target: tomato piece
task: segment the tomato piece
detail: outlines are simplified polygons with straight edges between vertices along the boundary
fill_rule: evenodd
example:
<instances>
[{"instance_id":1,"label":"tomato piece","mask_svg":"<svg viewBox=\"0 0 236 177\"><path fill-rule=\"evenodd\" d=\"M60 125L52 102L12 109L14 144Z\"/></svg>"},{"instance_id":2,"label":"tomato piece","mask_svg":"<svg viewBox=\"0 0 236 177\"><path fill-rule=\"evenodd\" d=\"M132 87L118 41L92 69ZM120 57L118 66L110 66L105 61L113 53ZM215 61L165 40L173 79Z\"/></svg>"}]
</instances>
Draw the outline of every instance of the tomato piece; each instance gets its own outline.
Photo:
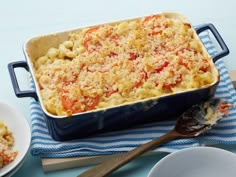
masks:
<instances>
[{"instance_id":1,"label":"tomato piece","mask_svg":"<svg viewBox=\"0 0 236 177\"><path fill-rule=\"evenodd\" d=\"M179 56L179 60L178 63L183 66L187 69L190 70L189 63L190 65L191 60L187 61L189 62L184 61L184 57L185 59L186 57L185 58L183 54L185 51L189 51L189 49L183 48L181 49L180 50L176 52L176 56L177 54Z\"/></svg>"},{"instance_id":2,"label":"tomato piece","mask_svg":"<svg viewBox=\"0 0 236 177\"><path fill-rule=\"evenodd\" d=\"M162 30L161 29L154 31L148 35L153 36L159 34L163 33L162 32Z\"/></svg>"},{"instance_id":3,"label":"tomato piece","mask_svg":"<svg viewBox=\"0 0 236 177\"><path fill-rule=\"evenodd\" d=\"M143 78L145 80L147 80L148 79L148 75L146 71L143 69L142 68Z\"/></svg>"},{"instance_id":4,"label":"tomato piece","mask_svg":"<svg viewBox=\"0 0 236 177\"><path fill-rule=\"evenodd\" d=\"M206 60L208 59L203 59L202 63L203 61L203 65L198 69L204 72L208 71L210 67L210 65L208 61Z\"/></svg>"},{"instance_id":5,"label":"tomato piece","mask_svg":"<svg viewBox=\"0 0 236 177\"><path fill-rule=\"evenodd\" d=\"M76 81L78 77L78 75L72 72L72 77L68 78L67 78L62 82L64 82L64 86L67 86L75 82L76 82Z\"/></svg>"},{"instance_id":6,"label":"tomato piece","mask_svg":"<svg viewBox=\"0 0 236 177\"><path fill-rule=\"evenodd\" d=\"M160 82L156 81L154 82L155 86L158 86L160 84L158 83Z\"/></svg>"},{"instance_id":7,"label":"tomato piece","mask_svg":"<svg viewBox=\"0 0 236 177\"><path fill-rule=\"evenodd\" d=\"M139 54L131 52L130 54L129 52L130 58L129 56L129 60L134 60L139 57Z\"/></svg>"},{"instance_id":8,"label":"tomato piece","mask_svg":"<svg viewBox=\"0 0 236 177\"><path fill-rule=\"evenodd\" d=\"M148 33L149 36L153 36L159 34L160 34L164 31L162 30L168 27L168 24L166 23L155 24L155 20L162 17L160 16L162 15L156 14L158 15L154 15L146 17L143 21L142 24L144 26L148 23L149 26L150 24L150 26L152 30L152 32ZM151 20L152 22L153 23L149 23Z\"/></svg>"},{"instance_id":9,"label":"tomato piece","mask_svg":"<svg viewBox=\"0 0 236 177\"><path fill-rule=\"evenodd\" d=\"M86 112L87 111L95 109L95 108L98 104L100 99L100 96L96 95L98 96L92 97L87 97L89 96L85 97L84 96L85 100L84 102L85 108Z\"/></svg>"},{"instance_id":10,"label":"tomato piece","mask_svg":"<svg viewBox=\"0 0 236 177\"><path fill-rule=\"evenodd\" d=\"M81 103L78 100L72 99L67 96L69 92L68 88L65 88L68 86L76 82L76 81L78 77L79 76L74 73L72 73L72 77L67 80L65 79L63 82L63 86L61 92L61 102L63 107L66 111L70 111L72 113L76 113L81 112L83 111L81 107Z\"/></svg>"},{"instance_id":11,"label":"tomato piece","mask_svg":"<svg viewBox=\"0 0 236 177\"><path fill-rule=\"evenodd\" d=\"M142 25L144 25L148 22L153 19L157 19L161 17L162 16L158 14L156 15L149 16L144 19L142 23Z\"/></svg>"},{"instance_id":12,"label":"tomato piece","mask_svg":"<svg viewBox=\"0 0 236 177\"><path fill-rule=\"evenodd\" d=\"M140 78L136 83L135 81L134 88L138 88L142 83L142 79Z\"/></svg>"},{"instance_id":13,"label":"tomato piece","mask_svg":"<svg viewBox=\"0 0 236 177\"><path fill-rule=\"evenodd\" d=\"M96 27L92 27L86 31L84 35L88 35L97 30L101 27L99 26L94 26Z\"/></svg>"},{"instance_id":14,"label":"tomato piece","mask_svg":"<svg viewBox=\"0 0 236 177\"><path fill-rule=\"evenodd\" d=\"M183 54L185 50L188 50L185 48L183 48L179 50L175 53L178 55Z\"/></svg>"},{"instance_id":15,"label":"tomato piece","mask_svg":"<svg viewBox=\"0 0 236 177\"><path fill-rule=\"evenodd\" d=\"M81 102L77 99L73 99L69 98L66 94L70 92L69 91L64 89L62 89L61 94L61 102L64 109L69 112L73 113L77 113L85 111L93 110L99 102L100 96L91 97L87 96L84 97L84 101L81 101Z\"/></svg>"},{"instance_id":16,"label":"tomato piece","mask_svg":"<svg viewBox=\"0 0 236 177\"><path fill-rule=\"evenodd\" d=\"M159 66L155 69L155 72L158 73L162 71L163 69L169 65L169 62L168 61L164 61L164 63Z\"/></svg>"},{"instance_id":17,"label":"tomato piece","mask_svg":"<svg viewBox=\"0 0 236 177\"><path fill-rule=\"evenodd\" d=\"M88 46L90 39L88 38L86 39L84 39L83 44L86 49L87 50L88 50Z\"/></svg>"},{"instance_id":18,"label":"tomato piece","mask_svg":"<svg viewBox=\"0 0 236 177\"><path fill-rule=\"evenodd\" d=\"M87 45L86 50L90 53L95 52L93 51L98 51L100 47L101 49L102 45L102 44L98 42L97 42L94 44L90 46L90 49L89 46L89 42L85 45Z\"/></svg>"},{"instance_id":19,"label":"tomato piece","mask_svg":"<svg viewBox=\"0 0 236 177\"><path fill-rule=\"evenodd\" d=\"M90 38L91 33L95 32L96 31L101 27L99 26L95 26L97 27L93 27L89 29L85 32L83 37L85 38L83 39L86 39ZM89 40L90 40L91 39L89 39Z\"/></svg>"},{"instance_id":20,"label":"tomato piece","mask_svg":"<svg viewBox=\"0 0 236 177\"><path fill-rule=\"evenodd\" d=\"M116 53L112 51L111 51L108 56L111 57L117 56L117 53Z\"/></svg>"},{"instance_id":21,"label":"tomato piece","mask_svg":"<svg viewBox=\"0 0 236 177\"><path fill-rule=\"evenodd\" d=\"M105 96L108 97L117 92L119 90L117 88L115 89L114 90L112 86L109 86L107 89L106 93L105 91Z\"/></svg>"},{"instance_id":22,"label":"tomato piece","mask_svg":"<svg viewBox=\"0 0 236 177\"><path fill-rule=\"evenodd\" d=\"M93 27L89 29L84 33L83 40L83 44L87 51L91 52L95 50L94 49L90 50L89 49L89 44L91 40L91 36L90 36L93 32L97 31L100 27L101 26L95 26L97 27ZM100 45L100 43L95 44L98 45Z\"/></svg>"},{"instance_id":23,"label":"tomato piece","mask_svg":"<svg viewBox=\"0 0 236 177\"><path fill-rule=\"evenodd\" d=\"M163 42L159 44L159 46L154 48L154 53L155 51L156 55L160 56L165 55L165 53L170 51L168 47L167 47L165 42Z\"/></svg>"},{"instance_id":24,"label":"tomato piece","mask_svg":"<svg viewBox=\"0 0 236 177\"><path fill-rule=\"evenodd\" d=\"M72 113L72 110L73 102L70 101L72 100L70 100L65 96L61 95L61 100L63 108L68 111L69 109Z\"/></svg>"},{"instance_id":25,"label":"tomato piece","mask_svg":"<svg viewBox=\"0 0 236 177\"><path fill-rule=\"evenodd\" d=\"M182 57L179 59L179 64L182 65L189 70L190 70L188 63L184 61Z\"/></svg>"},{"instance_id":26,"label":"tomato piece","mask_svg":"<svg viewBox=\"0 0 236 177\"><path fill-rule=\"evenodd\" d=\"M115 34L111 36L110 37L111 42L115 43L115 46L119 46L119 41L118 43L119 39L119 35L117 34Z\"/></svg>"},{"instance_id":27,"label":"tomato piece","mask_svg":"<svg viewBox=\"0 0 236 177\"><path fill-rule=\"evenodd\" d=\"M171 83L164 83L162 87L164 89L169 89L173 87L182 82L182 74L181 74L179 75L178 75L175 81Z\"/></svg>"},{"instance_id":28,"label":"tomato piece","mask_svg":"<svg viewBox=\"0 0 236 177\"><path fill-rule=\"evenodd\" d=\"M141 87L141 85L143 81L143 80L147 80L148 76L146 71L143 69L141 72L141 74L138 81L134 83L134 88L138 88L140 85Z\"/></svg>"},{"instance_id":29,"label":"tomato piece","mask_svg":"<svg viewBox=\"0 0 236 177\"><path fill-rule=\"evenodd\" d=\"M63 107L66 111L68 111L72 113L78 113L83 111L81 107L81 103L79 101L70 99L67 95L66 97L66 93L70 92L67 90L62 90L61 98L61 102Z\"/></svg>"}]
</instances>

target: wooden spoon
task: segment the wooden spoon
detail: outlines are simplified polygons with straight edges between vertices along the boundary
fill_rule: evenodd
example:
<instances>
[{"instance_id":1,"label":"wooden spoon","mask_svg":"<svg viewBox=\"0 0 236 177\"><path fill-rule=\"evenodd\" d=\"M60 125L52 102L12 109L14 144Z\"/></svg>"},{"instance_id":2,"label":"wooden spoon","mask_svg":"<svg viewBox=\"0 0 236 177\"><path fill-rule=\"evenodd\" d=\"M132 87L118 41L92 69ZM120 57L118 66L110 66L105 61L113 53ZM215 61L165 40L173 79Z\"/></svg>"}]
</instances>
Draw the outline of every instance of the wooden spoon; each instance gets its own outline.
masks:
<instances>
[{"instance_id":1,"label":"wooden spoon","mask_svg":"<svg viewBox=\"0 0 236 177\"><path fill-rule=\"evenodd\" d=\"M149 150L153 149L169 141L184 138L196 137L212 127L223 115L228 114L228 109L234 106L217 98L213 98L201 104L192 106L191 108L186 111L178 118L174 129L160 137L157 138L130 151L126 153L117 155L90 169L82 173L77 177L103 177L108 175L119 168L135 158L141 155Z\"/></svg>"}]
</instances>

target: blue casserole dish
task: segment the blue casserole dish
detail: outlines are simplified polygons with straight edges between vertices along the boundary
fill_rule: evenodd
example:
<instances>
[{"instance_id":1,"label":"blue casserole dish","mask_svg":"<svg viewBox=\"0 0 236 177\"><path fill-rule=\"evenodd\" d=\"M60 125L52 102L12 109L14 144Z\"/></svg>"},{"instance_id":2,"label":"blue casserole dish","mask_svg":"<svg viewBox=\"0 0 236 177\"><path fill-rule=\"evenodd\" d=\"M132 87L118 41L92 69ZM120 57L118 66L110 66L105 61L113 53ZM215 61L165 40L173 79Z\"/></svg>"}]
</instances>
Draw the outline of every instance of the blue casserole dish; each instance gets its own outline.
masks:
<instances>
[{"instance_id":1,"label":"blue casserole dish","mask_svg":"<svg viewBox=\"0 0 236 177\"><path fill-rule=\"evenodd\" d=\"M53 115L46 110L43 105L40 97L38 84L35 78L32 62L33 58L44 55L45 51L50 47L54 47L68 38L68 33L73 30L64 32L41 36L28 40L24 46L24 53L27 61L20 61L9 63L8 67L15 94L18 97L32 97L39 101L41 107L45 115L45 119L49 130L49 132L53 139L60 141L69 140L88 136L99 133L110 131L118 130L131 127L132 126L173 118L177 116L192 105L206 100L214 96L220 78L218 72L216 72L215 81L211 85L201 88L164 96L157 98L146 99L146 100L117 106L106 109L97 110L81 113L74 114L70 116L57 116ZM206 24L195 28L196 34L199 34L206 30L210 30L221 47L222 51L213 57L213 63L219 59L229 54L229 51L226 45L216 29L212 24ZM24 68L31 73L35 86L35 90L28 90L22 91L19 87L14 69L19 67ZM47 44L49 40L51 44Z\"/></svg>"}]
</instances>

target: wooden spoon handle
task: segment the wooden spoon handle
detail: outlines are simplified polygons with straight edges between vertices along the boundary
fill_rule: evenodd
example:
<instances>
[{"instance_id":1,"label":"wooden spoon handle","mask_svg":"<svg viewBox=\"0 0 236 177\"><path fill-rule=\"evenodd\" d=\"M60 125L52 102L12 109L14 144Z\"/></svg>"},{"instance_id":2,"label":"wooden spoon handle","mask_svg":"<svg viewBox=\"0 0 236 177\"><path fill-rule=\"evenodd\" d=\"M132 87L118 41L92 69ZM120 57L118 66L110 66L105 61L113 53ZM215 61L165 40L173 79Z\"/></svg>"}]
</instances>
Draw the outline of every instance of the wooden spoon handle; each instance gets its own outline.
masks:
<instances>
[{"instance_id":1,"label":"wooden spoon handle","mask_svg":"<svg viewBox=\"0 0 236 177\"><path fill-rule=\"evenodd\" d=\"M115 156L92 168L79 175L78 177L103 177L110 174L114 171L127 163L135 158L152 149L159 146L160 145L170 141L178 138L180 136L179 135L174 129L166 134L149 142L130 151L124 154L120 154Z\"/></svg>"}]
</instances>

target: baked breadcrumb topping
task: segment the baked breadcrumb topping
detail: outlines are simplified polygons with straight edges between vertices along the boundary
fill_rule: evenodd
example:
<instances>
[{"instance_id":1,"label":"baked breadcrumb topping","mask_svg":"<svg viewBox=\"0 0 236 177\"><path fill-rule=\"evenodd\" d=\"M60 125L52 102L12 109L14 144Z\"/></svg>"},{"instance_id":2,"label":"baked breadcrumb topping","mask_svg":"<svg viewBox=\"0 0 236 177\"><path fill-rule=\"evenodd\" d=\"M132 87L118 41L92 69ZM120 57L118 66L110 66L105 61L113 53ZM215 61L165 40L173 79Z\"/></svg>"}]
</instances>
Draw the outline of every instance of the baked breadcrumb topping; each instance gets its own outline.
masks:
<instances>
[{"instance_id":1,"label":"baked breadcrumb topping","mask_svg":"<svg viewBox=\"0 0 236 177\"><path fill-rule=\"evenodd\" d=\"M202 87L211 84L214 80L210 66L211 58L203 50L201 42L195 38L193 28L188 24L177 19L164 17L166 16L160 14L137 19L86 28L71 33L69 39L55 48L50 48L46 54L35 61L34 66L38 83L40 88L40 92L44 105L49 112L55 115L69 115L101 108L107 108L154 97L159 97L168 94L172 94Z\"/></svg>"}]
</instances>

